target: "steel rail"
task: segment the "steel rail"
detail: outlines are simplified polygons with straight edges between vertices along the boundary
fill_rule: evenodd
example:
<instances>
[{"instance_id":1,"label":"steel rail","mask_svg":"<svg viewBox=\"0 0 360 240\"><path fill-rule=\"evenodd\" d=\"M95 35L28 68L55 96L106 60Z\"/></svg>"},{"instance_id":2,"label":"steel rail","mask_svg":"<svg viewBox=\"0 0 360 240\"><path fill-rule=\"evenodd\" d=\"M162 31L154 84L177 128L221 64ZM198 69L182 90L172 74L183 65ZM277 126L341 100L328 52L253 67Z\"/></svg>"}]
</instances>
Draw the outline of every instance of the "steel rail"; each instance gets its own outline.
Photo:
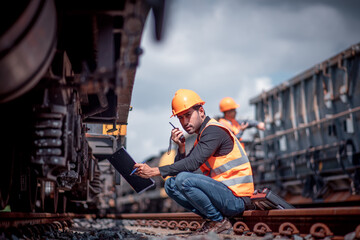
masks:
<instances>
[{"instance_id":1,"label":"steel rail","mask_svg":"<svg viewBox=\"0 0 360 240\"><path fill-rule=\"evenodd\" d=\"M360 207L334 207L332 208L311 208L259 211L261 210L246 211L240 216L236 216L232 219L233 225L233 230L231 234L234 236L252 236L261 237L266 235L270 235L274 238L278 236L282 237L302 239L319 239L330 238L334 240L339 239L360 239ZM134 214L102 214L104 215L66 213L62 214L42 213L0 213L0 228L4 229L12 227L16 228L39 224L52 224L52 226L59 229L63 229L71 226L71 220L74 218L104 218L128 220L133 226L185 230L193 231L199 228L204 221L201 217L193 213L187 212L183 213L156 213Z\"/></svg>"},{"instance_id":2,"label":"steel rail","mask_svg":"<svg viewBox=\"0 0 360 240\"><path fill-rule=\"evenodd\" d=\"M247 236L251 235L262 236L266 234L272 234L274 237L279 235L285 237L298 237L302 238L308 236L315 238L320 238L343 239L347 235L352 234L358 238L360 237L360 207L336 207L332 208L317 208L295 209L260 211L261 210L246 211L240 216L234 217L233 232L234 235L242 235ZM187 212L189 213L157 213L135 214L109 214L105 216L108 218L134 220L132 224L136 226L159 227L172 229L176 228L182 230L195 230L200 227L204 220L196 214Z\"/></svg>"}]
</instances>

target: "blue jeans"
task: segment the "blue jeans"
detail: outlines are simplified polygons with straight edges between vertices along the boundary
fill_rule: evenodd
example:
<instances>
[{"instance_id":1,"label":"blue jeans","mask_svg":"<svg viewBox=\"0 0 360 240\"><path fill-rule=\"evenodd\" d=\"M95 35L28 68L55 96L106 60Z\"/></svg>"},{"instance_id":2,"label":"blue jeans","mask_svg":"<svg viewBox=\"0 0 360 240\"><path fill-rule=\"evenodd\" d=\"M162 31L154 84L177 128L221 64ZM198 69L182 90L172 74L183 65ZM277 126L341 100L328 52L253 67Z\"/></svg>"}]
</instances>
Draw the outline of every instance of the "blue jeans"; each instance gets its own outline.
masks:
<instances>
[{"instance_id":1,"label":"blue jeans","mask_svg":"<svg viewBox=\"0 0 360 240\"><path fill-rule=\"evenodd\" d=\"M229 188L222 183L204 175L187 172L181 172L176 177L172 177L166 180L165 185L165 190L169 197L170 197L183 207L207 219L214 221L222 221L224 217L231 217L240 214L244 211L244 201L239 197L235 196Z\"/></svg>"}]
</instances>

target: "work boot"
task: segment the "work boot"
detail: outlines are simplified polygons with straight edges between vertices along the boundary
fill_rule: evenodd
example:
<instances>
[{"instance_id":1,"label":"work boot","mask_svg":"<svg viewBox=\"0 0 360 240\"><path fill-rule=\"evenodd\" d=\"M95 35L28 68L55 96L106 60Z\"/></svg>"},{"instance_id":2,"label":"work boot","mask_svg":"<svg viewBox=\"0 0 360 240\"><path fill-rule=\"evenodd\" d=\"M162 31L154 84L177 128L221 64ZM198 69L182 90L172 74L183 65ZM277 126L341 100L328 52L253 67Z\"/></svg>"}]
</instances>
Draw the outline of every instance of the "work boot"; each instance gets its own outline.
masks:
<instances>
[{"instance_id":1,"label":"work boot","mask_svg":"<svg viewBox=\"0 0 360 240\"><path fill-rule=\"evenodd\" d=\"M221 222L219 222L207 220L202 226L196 233L199 234L206 234L210 232L214 232L218 234L223 232L226 230L230 229L232 226L232 225L228 218L224 218Z\"/></svg>"}]
</instances>

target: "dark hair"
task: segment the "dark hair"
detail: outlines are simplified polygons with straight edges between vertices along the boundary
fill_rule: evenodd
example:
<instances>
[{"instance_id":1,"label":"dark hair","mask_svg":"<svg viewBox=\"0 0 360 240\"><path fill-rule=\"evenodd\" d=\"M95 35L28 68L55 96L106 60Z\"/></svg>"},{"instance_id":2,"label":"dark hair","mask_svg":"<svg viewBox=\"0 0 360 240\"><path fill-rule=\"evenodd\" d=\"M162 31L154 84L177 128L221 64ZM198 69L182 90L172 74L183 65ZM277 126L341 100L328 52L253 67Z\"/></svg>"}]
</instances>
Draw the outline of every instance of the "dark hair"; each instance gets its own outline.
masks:
<instances>
[{"instance_id":1,"label":"dark hair","mask_svg":"<svg viewBox=\"0 0 360 240\"><path fill-rule=\"evenodd\" d=\"M195 111L198 111L200 108L201 107L203 106L201 105L196 105L192 107ZM205 110L204 108L204 113L206 116Z\"/></svg>"}]
</instances>

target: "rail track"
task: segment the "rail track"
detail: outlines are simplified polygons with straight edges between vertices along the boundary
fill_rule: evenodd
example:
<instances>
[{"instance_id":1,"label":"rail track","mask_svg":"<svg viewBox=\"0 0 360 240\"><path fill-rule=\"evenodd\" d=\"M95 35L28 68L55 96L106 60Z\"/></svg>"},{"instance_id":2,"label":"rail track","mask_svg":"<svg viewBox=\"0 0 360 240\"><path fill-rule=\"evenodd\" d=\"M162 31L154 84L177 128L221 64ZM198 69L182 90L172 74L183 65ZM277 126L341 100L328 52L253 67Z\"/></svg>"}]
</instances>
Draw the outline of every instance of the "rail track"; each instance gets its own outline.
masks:
<instances>
[{"instance_id":1,"label":"rail track","mask_svg":"<svg viewBox=\"0 0 360 240\"><path fill-rule=\"evenodd\" d=\"M239 239L247 237L258 238L270 238L309 239L360 239L360 207L336 207L332 208L317 208L276 210L262 211L258 210L250 211L245 211L242 216L237 216L232 219L233 223L233 230L226 232L227 237L235 239ZM200 227L204 220L197 215L189 212L183 213L158 213L136 214L106 214L102 215L88 214L75 214L69 213L61 214L39 213L0 213L0 226L2 232L14 229L24 229L21 231L33 234L48 230L68 232L74 231L74 219L106 219L106 221L113 221L117 225L123 226L134 233L140 233L146 236L155 235L163 237L167 236L188 237L194 235L194 231ZM225 236L219 235L220 239Z\"/></svg>"},{"instance_id":2,"label":"rail track","mask_svg":"<svg viewBox=\"0 0 360 240\"><path fill-rule=\"evenodd\" d=\"M337 207L333 208L319 208L276 210L263 211L257 210L244 212L244 215L233 218L233 235L242 236L256 236L260 237L271 234L275 237L278 236L283 237L300 239L304 238L322 239L326 238L337 239L344 239L345 235L349 239L360 239L360 207ZM200 217L192 213L175 213L173 214L163 213L161 214L129 214L115 215L112 217L124 219L134 219L133 225L141 227L150 226L156 228L164 228L186 230L195 230L200 227L203 221Z\"/></svg>"}]
</instances>

